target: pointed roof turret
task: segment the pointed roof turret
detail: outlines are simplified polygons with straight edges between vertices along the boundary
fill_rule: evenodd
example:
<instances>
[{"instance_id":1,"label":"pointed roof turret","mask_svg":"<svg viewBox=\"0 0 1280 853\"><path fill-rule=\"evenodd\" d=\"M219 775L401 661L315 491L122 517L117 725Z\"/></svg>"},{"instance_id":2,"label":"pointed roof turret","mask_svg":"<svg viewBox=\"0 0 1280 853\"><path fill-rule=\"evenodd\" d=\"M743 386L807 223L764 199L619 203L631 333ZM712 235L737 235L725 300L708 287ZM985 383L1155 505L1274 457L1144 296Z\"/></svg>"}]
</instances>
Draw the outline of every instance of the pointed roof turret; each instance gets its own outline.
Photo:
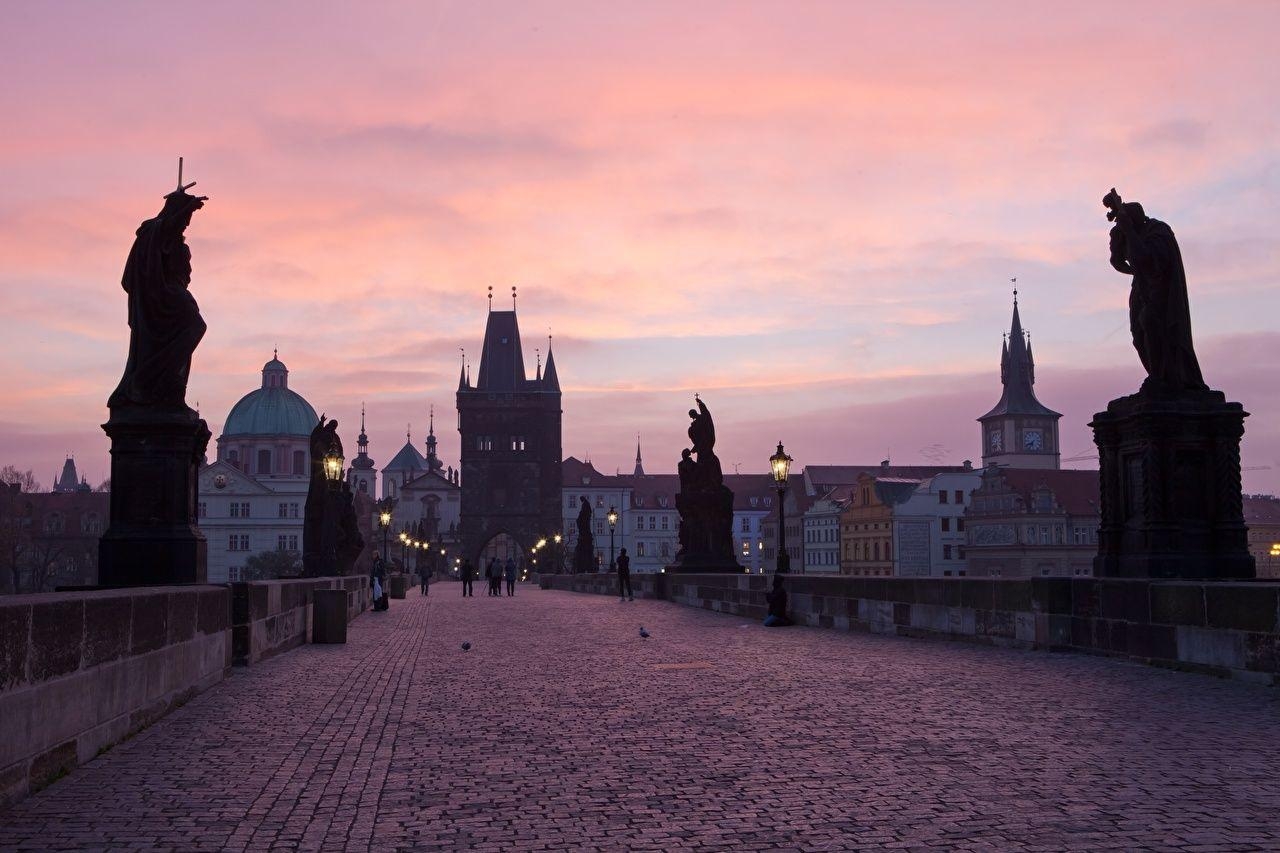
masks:
<instances>
[{"instance_id":1,"label":"pointed roof turret","mask_svg":"<svg viewBox=\"0 0 1280 853\"><path fill-rule=\"evenodd\" d=\"M1015 289L1011 327L1002 350L1001 376L1003 387L1003 393L997 405L980 419L1007 414L1022 414L1056 416L1060 414L1046 407L1038 401L1033 390L1034 372L1028 338L1024 333L1021 323L1016 291Z\"/></svg>"},{"instance_id":2,"label":"pointed roof turret","mask_svg":"<svg viewBox=\"0 0 1280 853\"><path fill-rule=\"evenodd\" d=\"M427 453L425 459L428 471L439 471L444 467L438 458L437 451L437 439L434 433L434 407L432 403L430 408L429 421L429 432L426 441Z\"/></svg>"},{"instance_id":3,"label":"pointed roof turret","mask_svg":"<svg viewBox=\"0 0 1280 853\"><path fill-rule=\"evenodd\" d=\"M68 455L65 460L61 475L55 479L53 491L60 493L68 493L77 491L80 483L80 478L77 472L73 457Z\"/></svg>"},{"instance_id":4,"label":"pointed roof turret","mask_svg":"<svg viewBox=\"0 0 1280 853\"><path fill-rule=\"evenodd\" d=\"M642 462L640 439L639 433L637 436L637 445L635 463L635 468L633 474L636 477L644 477L644 472Z\"/></svg>"},{"instance_id":5,"label":"pointed roof turret","mask_svg":"<svg viewBox=\"0 0 1280 853\"><path fill-rule=\"evenodd\" d=\"M542 376L542 391L549 393L560 393L560 387L558 381L558 375L555 364L553 351L550 346L550 336L549 338L548 357L545 369Z\"/></svg>"},{"instance_id":6,"label":"pointed roof turret","mask_svg":"<svg viewBox=\"0 0 1280 853\"><path fill-rule=\"evenodd\" d=\"M358 451L350 466L354 470L372 470L375 466L373 461L368 454L369 439L366 432L365 419L365 407L362 402L361 417L361 425L357 445Z\"/></svg>"}]
</instances>

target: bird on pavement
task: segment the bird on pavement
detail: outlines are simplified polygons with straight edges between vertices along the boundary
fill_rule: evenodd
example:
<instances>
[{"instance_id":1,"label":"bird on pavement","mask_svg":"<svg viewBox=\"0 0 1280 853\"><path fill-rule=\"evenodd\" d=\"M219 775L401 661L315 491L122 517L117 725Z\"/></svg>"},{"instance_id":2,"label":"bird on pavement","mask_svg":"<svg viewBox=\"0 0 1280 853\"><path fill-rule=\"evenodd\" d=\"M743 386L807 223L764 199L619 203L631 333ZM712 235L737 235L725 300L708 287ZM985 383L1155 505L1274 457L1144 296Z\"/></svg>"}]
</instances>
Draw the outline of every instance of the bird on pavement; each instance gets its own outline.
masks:
<instances>
[{"instance_id":1,"label":"bird on pavement","mask_svg":"<svg viewBox=\"0 0 1280 853\"><path fill-rule=\"evenodd\" d=\"M641 638L646 638L650 637L650 633L645 629L643 625L639 626L639 634Z\"/></svg>"},{"instance_id":2,"label":"bird on pavement","mask_svg":"<svg viewBox=\"0 0 1280 853\"><path fill-rule=\"evenodd\" d=\"M461 645L462 650L465 652L471 650L471 643L465 640Z\"/></svg>"}]
</instances>

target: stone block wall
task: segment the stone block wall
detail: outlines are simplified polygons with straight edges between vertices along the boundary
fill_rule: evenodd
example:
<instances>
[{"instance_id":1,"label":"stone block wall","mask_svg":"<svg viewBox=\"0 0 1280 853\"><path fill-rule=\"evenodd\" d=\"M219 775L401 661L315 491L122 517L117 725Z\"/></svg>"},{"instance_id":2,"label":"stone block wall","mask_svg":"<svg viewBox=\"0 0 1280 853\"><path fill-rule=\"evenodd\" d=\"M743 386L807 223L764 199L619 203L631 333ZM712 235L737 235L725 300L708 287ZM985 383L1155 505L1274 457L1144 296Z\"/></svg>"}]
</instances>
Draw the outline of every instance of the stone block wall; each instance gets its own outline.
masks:
<instances>
[{"instance_id":1,"label":"stone block wall","mask_svg":"<svg viewBox=\"0 0 1280 853\"><path fill-rule=\"evenodd\" d=\"M238 666L253 664L310 641L315 589L346 589L348 596L348 623L369 606L369 591L367 578L359 576L263 581L230 584L232 616L232 662Z\"/></svg>"},{"instance_id":2,"label":"stone block wall","mask_svg":"<svg viewBox=\"0 0 1280 853\"><path fill-rule=\"evenodd\" d=\"M18 801L159 719L164 714L226 677L234 663L256 663L309 640L314 590L321 587L346 590L348 622L368 608L368 585L362 576L215 585L132 588L0 597L0 806Z\"/></svg>"},{"instance_id":3,"label":"stone block wall","mask_svg":"<svg viewBox=\"0 0 1280 853\"><path fill-rule=\"evenodd\" d=\"M914 636L929 636L1046 650L1066 650L1122 656L1139 662L1280 685L1280 583L1265 581L1234 582L1087 578L869 578L793 575L786 581L791 616L797 623L846 630ZM771 576L760 575L633 574L636 594L758 620L763 620ZM545 576L543 587L601 594L616 594L616 576L609 574Z\"/></svg>"},{"instance_id":4,"label":"stone block wall","mask_svg":"<svg viewBox=\"0 0 1280 853\"><path fill-rule=\"evenodd\" d=\"M229 590L220 586L184 586L15 596L0 598L0 804L13 802L41 788L139 730L222 679L231 665Z\"/></svg>"}]
</instances>

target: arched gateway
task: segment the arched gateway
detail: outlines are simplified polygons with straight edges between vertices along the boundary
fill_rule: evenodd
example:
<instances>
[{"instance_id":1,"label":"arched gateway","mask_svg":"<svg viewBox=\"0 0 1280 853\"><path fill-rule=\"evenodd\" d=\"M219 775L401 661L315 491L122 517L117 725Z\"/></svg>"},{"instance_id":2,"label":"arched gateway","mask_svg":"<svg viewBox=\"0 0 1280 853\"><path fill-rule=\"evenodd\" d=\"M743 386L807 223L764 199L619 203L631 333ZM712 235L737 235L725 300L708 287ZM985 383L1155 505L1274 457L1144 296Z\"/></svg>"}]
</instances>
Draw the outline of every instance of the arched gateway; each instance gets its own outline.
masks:
<instances>
[{"instance_id":1,"label":"arched gateway","mask_svg":"<svg viewBox=\"0 0 1280 853\"><path fill-rule=\"evenodd\" d=\"M481 567L488 564L491 559L495 558L504 564L508 558L513 559L519 566L528 551L510 534L503 532L492 537L480 550L477 565Z\"/></svg>"}]
</instances>

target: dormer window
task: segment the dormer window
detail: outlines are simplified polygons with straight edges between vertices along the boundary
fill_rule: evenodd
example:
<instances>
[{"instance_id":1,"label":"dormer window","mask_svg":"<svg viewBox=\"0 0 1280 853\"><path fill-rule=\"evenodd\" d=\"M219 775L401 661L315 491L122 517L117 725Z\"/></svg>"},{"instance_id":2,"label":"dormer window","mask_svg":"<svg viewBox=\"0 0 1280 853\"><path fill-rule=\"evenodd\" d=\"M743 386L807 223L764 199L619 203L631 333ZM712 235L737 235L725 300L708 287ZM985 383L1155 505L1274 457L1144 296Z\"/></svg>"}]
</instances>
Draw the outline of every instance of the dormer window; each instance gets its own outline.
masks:
<instances>
[{"instance_id":1,"label":"dormer window","mask_svg":"<svg viewBox=\"0 0 1280 853\"><path fill-rule=\"evenodd\" d=\"M750 506L754 507L758 506L759 500L759 496L750 496Z\"/></svg>"}]
</instances>

